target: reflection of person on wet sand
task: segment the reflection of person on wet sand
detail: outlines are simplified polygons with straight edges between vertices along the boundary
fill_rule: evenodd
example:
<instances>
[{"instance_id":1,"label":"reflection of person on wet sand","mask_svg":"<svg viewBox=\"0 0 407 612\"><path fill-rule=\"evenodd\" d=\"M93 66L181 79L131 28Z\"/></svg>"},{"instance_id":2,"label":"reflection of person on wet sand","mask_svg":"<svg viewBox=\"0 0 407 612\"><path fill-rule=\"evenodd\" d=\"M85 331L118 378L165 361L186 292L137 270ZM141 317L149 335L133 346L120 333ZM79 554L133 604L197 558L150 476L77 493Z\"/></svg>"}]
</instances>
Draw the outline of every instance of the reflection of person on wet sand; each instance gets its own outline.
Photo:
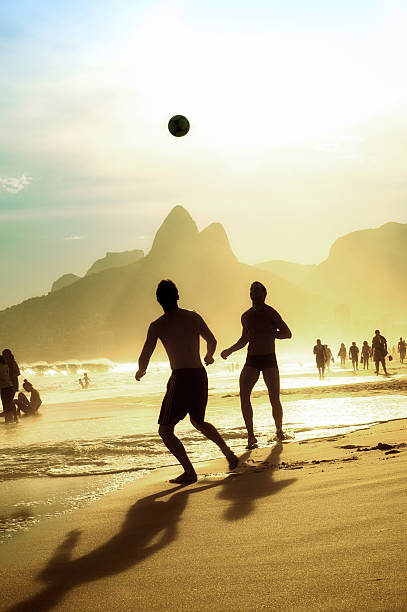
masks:
<instances>
[{"instance_id":1,"label":"reflection of person on wet sand","mask_svg":"<svg viewBox=\"0 0 407 612\"><path fill-rule=\"evenodd\" d=\"M242 330L241 338L233 345L222 351L221 356L224 360L234 352L239 350L248 344L247 358L239 378L241 408L248 434L248 441L247 448L256 448L257 442L253 428L253 411L251 403L251 393L262 372L268 391L276 428L277 439L285 439L282 427L283 412L280 400L280 384L279 371L275 351L275 339L288 339L292 337L291 331L276 310L265 303L267 291L263 284L256 281L250 286L250 295L253 306L241 316Z\"/></svg>"},{"instance_id":2,"label":"reflection of person on wet sand","mask_svg":"<svg viewBox=\"0 0 407 612\"><path fill-rule=\"evenodd\" d=\"M207 342L207 351L204 361L207 366L214 362L213 356L216 346L216 339L200 315L195 312L178 308L179 295L175 284L169 280L164 280L159 283L156 294L157 299L165 313L150 325L145 343L139 359L139 368L135 376L136 380L140 380L145 374L158 339L163 343L170 361L172 373L167 385L167 391L162 404L159 420L159 434L168 449L182 465L184 473L170 482L188 484L197 481L197 476L182 443L174 434L174 426L189 413L191 424L206 437L215 443L226 457L231 471L237 467L238 459L225 442L214 426L204 420L208 394L208 381L206 371L202 364L200 356L200 336Z\"/></svg>"}]
</instances>

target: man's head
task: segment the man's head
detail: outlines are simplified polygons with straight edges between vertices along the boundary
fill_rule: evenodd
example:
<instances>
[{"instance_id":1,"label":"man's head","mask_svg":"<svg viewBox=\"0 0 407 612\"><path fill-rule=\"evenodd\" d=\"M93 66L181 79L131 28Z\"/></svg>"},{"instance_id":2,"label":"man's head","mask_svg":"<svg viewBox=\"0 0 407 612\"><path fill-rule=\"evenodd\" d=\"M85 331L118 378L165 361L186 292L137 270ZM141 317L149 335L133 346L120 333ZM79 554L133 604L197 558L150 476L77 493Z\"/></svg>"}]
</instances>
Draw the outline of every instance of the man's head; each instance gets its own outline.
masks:
<instances>
[{"instance_id":1,"label":"man's head","mask_svg":"<svg viewBox=\"0 0 407 612\"><path fill-rule=\"evenodd\" d=\"M28 392L31 392L33 388L33 386L29 381L25 379L23 384L23 388Z\"/></svg>"},{"instance_id":2,"label":"man's head","mask_svg":"<svg viewBox=\"0 0 407 612\"><path fill-rule=\"evenodd\" d=\"M255 303L264 303L267 293L266 287L261 283L258 281L254 281L256 282L253 282L250 288L250 297L254 304Z\"/></svg>"},{"instance_id":3,"label":"man's head","mask_svg":"<svg viewBox=\"0 0 407 612\"><path fill-rule=\"evenodd\" d=\"M320 345L321 343L321 339L317 339L316 342L317 345Z\"/></svg>"},{"instance_id":4,"label":"man's head","mask_svg":"<svg viewBox=\"0 0 407 612\"><path fill-rule=\"evenodd\" d=\"M2 352L3 357L7 360L9 359L13 359L13 355L10 349L4 349Z\"/></svg>"},{"instance_id":5,"label":"man's head","mask_svg":"<svg viewBox=\"0 0 407 612\"><path fill-rule=\"evenodd\" d=\"M356 346L356 342L352 342L352 346Z\"/></svg>"},{"instance_id":6,"label":"man's head","mask_svg":"<svg viewBox=\"0 0 407 612\"><path fill-rule=\"evenodd\" d=\"M177 288L175 284L170 280L162 280L158 285L156 293L157 300L164 310L167 311L177 307L177 301L179 300L179 296Z\"/></svg>"},{"instance_id":7,"label":"man's head","mask_svg":"<svg viewBox=\"0 0 407 612\"><path fill-rule=\"evenodd\" d=\"M380 335L380 330L376 329L375 332L376 337L378 335Z\"/></svg>"}]
</instances>

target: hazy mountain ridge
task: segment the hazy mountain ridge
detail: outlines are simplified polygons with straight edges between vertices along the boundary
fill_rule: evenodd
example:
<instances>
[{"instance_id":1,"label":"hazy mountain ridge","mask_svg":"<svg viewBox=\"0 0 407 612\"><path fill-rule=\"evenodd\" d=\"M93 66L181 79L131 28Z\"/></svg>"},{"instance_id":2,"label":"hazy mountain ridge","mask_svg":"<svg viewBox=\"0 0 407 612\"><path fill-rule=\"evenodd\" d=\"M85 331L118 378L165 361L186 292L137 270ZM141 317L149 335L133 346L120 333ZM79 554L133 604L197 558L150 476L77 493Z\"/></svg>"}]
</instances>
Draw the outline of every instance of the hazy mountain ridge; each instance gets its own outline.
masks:
<instances>
[{"instance_id":1,"label":"hazy mountain ridge","mask_svg":"<svg viewBox=\"0 0 407 612\"><path fill-rule=\"evenodd\" d=\"M105 356L115 359L135 359L145 338L148 323L163 313L155 299L156 284L163 278L172 278L180 289L180 306L198 310L206 319L222 343L235 341L240 333L240 314L250 306L248 290L252 280L261 280L269 289L269 300L283 315L291 327L297 327L297 338L305 330L314 330L319 318L327 312L333 313L333 305L302 290L274 275L237 261L222 225L213 223L200 232L192 218L184 208L177 206L170 213L158 230L150 252L143 258L132 264L107 270L81 278L71 285L48 295L31 299L0 312L1 343L5 346L11 346L20 360L59 359Z\"/></svg>"},{"instance_id":2,"label":"hazy mountain ridge","mask_svg":"<svg viewBox=\"0 0 407 612\"><path fill-rule=\"evenodd\" d=\"M265 262L257 266L262 269L271 271L303 288L331 299L338 303L347 304L350 309L365 309L378 315L385 313L406 319L405 314L407 295L407 259L406 255L407 235L407 224L389 222L378 228L355 231L337 239L331 248L328 258L319 264L313 265L304 265L281 261Z\"/></svg>"},{"instance_id":3,"label":"hazy mountain ridge","mask_svg":"<svg viewBox=\"0 0 407 612\"><path fill-rule=\"evenodd\" d=\"M99 259L93 263L86 273L85 276L101 272L107 269L125 266L134 263L144 257L144 251L135 248L134 250L118 252L107 252L104 258Z\"/></svg>"},{"instance_id":4,"label":"hazy mountain ridge","mask_svg":"<svg viewBox=\"0 0 407 612\"><path fill-rule=\"evenodd\" d=\"M53 283L51 287L51 292L59 291L59 290L64 288L70 285L80 279L81 277L77 275L70 273L66 273L68 274L64 274L55 281Z\"/></svg>"},{"instance_id":5,"label":"hazy mountain ridge","mask_svg":"<svg viewBox=\"0 0 407 612\"><path fill-rule=\"evenodd\" d=\"M137 249L133 250L120 252L107 252L104 258L100 258L94 262L85 274L87 276L99 273L107 269L121 267L135 262L139 260L144 256L144 251ZM71 273L67 273L58 278L52 285L51 292L57 291L70 285L83 277Z\"/></svg>"}]
</instances>

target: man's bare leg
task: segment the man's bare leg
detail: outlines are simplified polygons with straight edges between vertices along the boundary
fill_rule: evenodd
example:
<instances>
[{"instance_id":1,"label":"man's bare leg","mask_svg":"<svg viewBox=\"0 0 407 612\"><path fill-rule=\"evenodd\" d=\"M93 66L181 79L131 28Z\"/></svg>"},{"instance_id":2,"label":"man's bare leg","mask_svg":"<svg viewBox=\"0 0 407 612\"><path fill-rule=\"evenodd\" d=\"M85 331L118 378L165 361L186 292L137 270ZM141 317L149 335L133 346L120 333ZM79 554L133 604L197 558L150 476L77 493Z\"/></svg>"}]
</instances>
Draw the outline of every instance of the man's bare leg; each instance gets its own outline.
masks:
<instances>
[{"instance_id":1,"label":"man's bare leg","mask_svg":"<svg viewBox=\"0 0 407 612\"><path fill-rule=\"evenodd\" d=\"M282 422L283 412L280 397L280 380L278 368L266 368L263 372L263 377L268 390L270 401L272 408L272 412L276 428L276 435L279 440L285 439L282 427Z\"/></svg>"},{"instance_id":2,"label":"man's bare leg","mask_svg":"<svg viewBox=\"0 0 407 612\"><path fill-rule=\"evenodd\" d=\"M245 365L241 372L239 381L240 387L240 398L242 414L245 422L248 434L248 448L252 448L257 444L257 440L254 434L253 425L253 411L250 398L252 390L259 378L260 372L255 368Z\"/></svg>"},{"instance_id":3,"label":"man's bare leg","mask_svg":"<svg viewBox=\"0 0 407 612\"><path fill-rule=\"evenodd\" d=\"M174 433L174 426L170 425L159 425L159 434L168 450L171 452L180 463L184 469L184 473L177 478L171 480L170 482L185 483L185 484L189 483L196 482L197 476L192 464L189 459L182 443Z\"/></svg>"},{"instance_id":4,"label":"man's bare leg","mask_svg":"<svg viewBox=\"0 0 407 612\"><path fill-rule=\"evenodd\" d=\"M232 470L236 468L239 461L237 457L225 442L222 437L214 426L210 423L205 421L201 422L198 422L191 418L191 424L207 438L216 444L219 448L226 458L229 464L229 468Z\"/></svg>"}]
</instances>

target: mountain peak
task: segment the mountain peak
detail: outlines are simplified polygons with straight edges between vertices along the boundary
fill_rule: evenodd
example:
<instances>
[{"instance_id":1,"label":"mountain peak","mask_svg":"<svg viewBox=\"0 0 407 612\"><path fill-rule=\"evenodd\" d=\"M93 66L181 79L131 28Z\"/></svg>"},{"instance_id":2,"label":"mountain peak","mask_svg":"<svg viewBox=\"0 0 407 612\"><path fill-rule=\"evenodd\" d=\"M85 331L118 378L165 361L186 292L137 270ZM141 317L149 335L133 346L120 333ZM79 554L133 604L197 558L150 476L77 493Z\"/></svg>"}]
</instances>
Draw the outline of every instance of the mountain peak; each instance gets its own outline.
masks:
<instances>
[{"instance_id":1,"label":"mountain peak","mask_svg":"<svg viewBox=\"0 0 407 612\"><path fill-rule=\"evenodd\" d=\"M222 224L215 222L206 227L200 234L201 241L208 249L215 249L218 255L230 257L236 259L229 242L227 234Z\"/></svg>"},{"instance_id":2,"label":"mountain peak","mask_svg":"<svg viewBox=\"0 0 407 612\"><path fill-rule=\"evenodd\" d=\"M187 210L178 204L170 212L158 230L155 237L150 253L156 250L169 249L175 244L182 242L187 242L196 238L199 232L196 224Z\"/></svg>"}]
</instances>

